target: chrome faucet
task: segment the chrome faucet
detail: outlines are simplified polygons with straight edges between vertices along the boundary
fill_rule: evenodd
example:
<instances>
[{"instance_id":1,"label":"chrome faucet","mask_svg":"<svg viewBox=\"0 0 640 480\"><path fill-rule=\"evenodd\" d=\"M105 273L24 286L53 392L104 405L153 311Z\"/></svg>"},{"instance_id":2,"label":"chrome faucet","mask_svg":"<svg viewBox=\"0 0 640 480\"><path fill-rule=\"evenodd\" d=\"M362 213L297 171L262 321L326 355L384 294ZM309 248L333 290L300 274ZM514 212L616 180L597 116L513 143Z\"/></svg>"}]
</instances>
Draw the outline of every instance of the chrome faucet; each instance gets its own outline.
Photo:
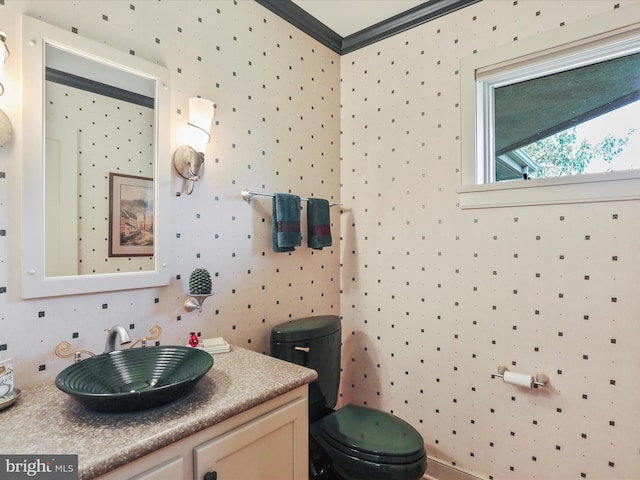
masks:
<instances>
[{"instance_id":1,"label":"chrome faucet","mask_svg":"<svg viewBox=\"0 0 640 480\"><path fill-rule=\"evenodd\" d=\"M116 338L120 335L120 345L129 344L131 340L127 331L123 326L119 325L115 325L108 330L107 340L106 340L104 353L108 353L116 350Z\"/></svg>"}]
</instances>

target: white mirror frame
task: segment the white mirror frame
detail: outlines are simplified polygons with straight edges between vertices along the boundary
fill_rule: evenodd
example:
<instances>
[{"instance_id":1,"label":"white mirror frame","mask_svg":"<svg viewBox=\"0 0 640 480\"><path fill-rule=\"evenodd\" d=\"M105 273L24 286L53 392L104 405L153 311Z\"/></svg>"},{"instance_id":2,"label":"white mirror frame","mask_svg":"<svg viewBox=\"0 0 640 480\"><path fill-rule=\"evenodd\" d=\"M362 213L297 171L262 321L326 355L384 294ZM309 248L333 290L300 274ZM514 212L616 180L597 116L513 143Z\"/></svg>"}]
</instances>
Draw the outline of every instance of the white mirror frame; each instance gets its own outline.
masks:
<instances>
[{"instance_id":1,"label":"white mirror frame","mask_svg":"<svg viewBox=\"0 0 640 480\"><path fill-rule=\"evenodd\" d=\"M170 190L169 145L170 102L169 73L166 68L29 17L23 15L23 132L22 235L22 298L36 298L161 286L169 284L167 205ZM154 270L149 271L53 277L45 277L44 159L44 132L45 44L50 44L153 80L156 84L154 171L154 189L156 214L154 222Z\"/></svg>"}]
</instances>

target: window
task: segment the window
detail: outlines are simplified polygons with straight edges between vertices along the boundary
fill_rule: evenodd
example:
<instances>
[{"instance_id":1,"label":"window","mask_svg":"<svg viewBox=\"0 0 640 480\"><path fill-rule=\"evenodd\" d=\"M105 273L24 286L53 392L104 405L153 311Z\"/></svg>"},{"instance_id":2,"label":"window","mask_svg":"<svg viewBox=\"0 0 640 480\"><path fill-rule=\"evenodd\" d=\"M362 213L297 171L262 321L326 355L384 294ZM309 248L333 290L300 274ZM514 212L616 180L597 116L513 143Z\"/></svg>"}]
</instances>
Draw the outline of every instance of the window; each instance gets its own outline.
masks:
<instances>
[{"instance_id":1,"label":"window","mask_svg":"<svg viewBox=\"0 0 640 480\"><path fill-rule=\"evenodd\" d=\"M630 169L636 167L635 158L624 161L618 161L631 142L634 147L640 114L640 53L626 53L640 50L640 36L632 41L583 52L576 59L569 55L549 64L549 69L570 67L564 71L527 79L528 67L489 79L476 78L494 99L483 108L493 108L493 157L485 156L484 160L489 164L493 158L495 168L491 165L486 169L492 176L485 181L503 181L517 179L542 178ZM490 135L491 125L485 133ZM535 69L540 70L541 65L537 64ZM640 156L640 147L635 153Z\"/></svg>"},{"instance_id":2,"label":"window","mask_svg":"<svg viewBox=\"0 0 640 480\"><path fill-rule=\"evenodd\" d=\"M462 60L462 186L459 191L461 208L631 199L640 197L640 23L629 23L629 18L639 18L640 8L633 6L564 29L473 56Z\"/></svg>"}]
</instances>

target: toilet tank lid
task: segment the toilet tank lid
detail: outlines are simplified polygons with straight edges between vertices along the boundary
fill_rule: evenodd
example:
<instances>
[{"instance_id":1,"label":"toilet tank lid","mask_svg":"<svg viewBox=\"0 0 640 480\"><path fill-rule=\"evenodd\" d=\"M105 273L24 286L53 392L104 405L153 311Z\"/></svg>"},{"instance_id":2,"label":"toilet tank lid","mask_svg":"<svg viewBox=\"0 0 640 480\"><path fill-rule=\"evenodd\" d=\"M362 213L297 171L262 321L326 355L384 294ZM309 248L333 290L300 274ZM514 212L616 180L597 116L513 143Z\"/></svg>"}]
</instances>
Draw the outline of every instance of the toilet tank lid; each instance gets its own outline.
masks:
<instances>
[{"instance_id":1,"label":"toilet tank lid","mask_svg":"<svg viewBox=\"0 0 640 480\"><path fill-rule=\"evenodd\" d=\"M279 343L296 342L318 338L334 333L340 330L341 326L339 316L333 315L326 315L322 316L315 316L284 322L273 327L271 331L271 341Z\"/></svg>"}]
</instances>

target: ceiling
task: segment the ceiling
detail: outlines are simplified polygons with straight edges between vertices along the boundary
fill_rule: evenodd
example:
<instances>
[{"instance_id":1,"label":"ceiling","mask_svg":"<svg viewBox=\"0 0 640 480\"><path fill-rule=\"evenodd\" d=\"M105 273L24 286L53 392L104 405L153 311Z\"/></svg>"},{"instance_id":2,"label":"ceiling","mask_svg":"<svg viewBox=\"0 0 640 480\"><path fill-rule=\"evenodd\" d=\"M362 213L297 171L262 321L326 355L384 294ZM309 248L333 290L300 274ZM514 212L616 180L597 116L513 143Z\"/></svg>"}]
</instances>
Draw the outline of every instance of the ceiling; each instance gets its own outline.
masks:
<instances>
[{"instance_id":1,"label":"ceiling","mask_svg":"<svg viewBox=\"0 0 640 480\"><path fill-rule=\"evenodd\" d=\"M296 4L329 28L343 37L346 37L385 20L419 5L428 2L424 0L291 0Z\"/></svg>"},{"instance_id":2,"label":"ceiling","mask_svg":"<svg viewBox=\"0 0 640 480\"><path fill-rule=\"evenodd\" d=\"M254 0L269 10L337 53L343 55L442 16L478 2L482 0Z\"/></svg>"}]
</instances>

